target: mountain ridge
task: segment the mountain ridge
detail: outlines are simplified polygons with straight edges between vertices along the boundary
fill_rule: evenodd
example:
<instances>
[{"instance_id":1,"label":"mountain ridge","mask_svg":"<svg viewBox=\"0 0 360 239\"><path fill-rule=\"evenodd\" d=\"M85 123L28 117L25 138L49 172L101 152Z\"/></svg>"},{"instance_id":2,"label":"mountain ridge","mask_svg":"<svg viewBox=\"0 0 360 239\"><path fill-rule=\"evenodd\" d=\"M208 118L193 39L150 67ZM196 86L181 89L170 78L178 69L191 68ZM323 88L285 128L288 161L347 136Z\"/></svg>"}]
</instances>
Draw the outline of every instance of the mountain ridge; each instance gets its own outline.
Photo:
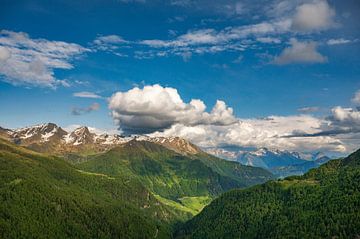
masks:
<instances>
[{"instance_id":1,"label":"mountain ridge","mask_svg":"<svg viewBox=\"0 0 360 239\"><path fill-rule=\"evenodd\" d=\"M179 238L265 238L358 238L360 234L360 208L359 204L360 194L359 180L360 176L360 149L343 159L331 160L318 168L313 169L301 176L291 176L281 180L272 181L244 189L235 189L223 194L205 207L203 211L183 225L174 236Z\"/></svg>"},{"instance_id":2,"label":"mountain ridge","mask_svg":"<svg viewBox=\"0 0 360 239\"><path fill-rule=\"evenodd\" d=\"M104 133L100 134L93 132L86 126L81 126L69 132L53 123L45 123L32 126L25 127L13 130L1 128L0 131L0 136L10 140L20 145L28 147L36 151L43 152L57 152L61 153L68 152L89 152L90 145L91 147L90 153L102 152L114 147L128 142L132 140L143 141L149 141L166 147L178 153L186 155L191 155L203 152L199 147L180 137L152 137L144 135L124 136L117 134L110 134Z\"/></svg>"}]
</instances>

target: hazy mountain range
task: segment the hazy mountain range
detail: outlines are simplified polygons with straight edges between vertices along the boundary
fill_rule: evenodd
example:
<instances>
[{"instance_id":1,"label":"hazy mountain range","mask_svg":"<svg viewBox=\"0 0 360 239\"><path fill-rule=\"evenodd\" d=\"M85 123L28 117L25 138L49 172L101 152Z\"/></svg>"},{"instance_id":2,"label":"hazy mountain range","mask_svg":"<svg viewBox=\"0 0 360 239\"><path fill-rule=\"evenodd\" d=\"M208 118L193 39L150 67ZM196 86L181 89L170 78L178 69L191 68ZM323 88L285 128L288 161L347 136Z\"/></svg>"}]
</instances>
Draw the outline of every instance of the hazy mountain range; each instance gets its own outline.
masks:
<instances>
[{"instance_id":1,"label":"hazy mountain range","mask_svg":"<svg viewBox=\"0 0 360 239\"><path fill-rule=\"evenodd\" d=\"M330 158L324 154L320 152L313 153L293 152L288 151L284 150L274 150L266 148L255 149L251 149L243 150L245 149L236 150L238 149L216 148L210 148L205 151L218 157L238 162L244 165L259 167L269 170L272 173L281 177L292 175L300 175L306 173L309 169L317 167L326 162L330 160Z\"/></svg>"}]
</instances>

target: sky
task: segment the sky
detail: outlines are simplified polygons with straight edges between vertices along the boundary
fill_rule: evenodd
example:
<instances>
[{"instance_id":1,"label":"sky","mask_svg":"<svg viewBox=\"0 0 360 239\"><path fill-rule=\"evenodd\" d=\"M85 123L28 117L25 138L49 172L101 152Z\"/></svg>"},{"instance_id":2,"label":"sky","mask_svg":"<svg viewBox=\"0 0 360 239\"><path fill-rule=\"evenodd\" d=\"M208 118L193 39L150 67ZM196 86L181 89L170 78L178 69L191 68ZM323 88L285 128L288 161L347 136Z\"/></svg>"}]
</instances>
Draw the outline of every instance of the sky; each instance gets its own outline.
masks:
<instances>
[{"instance_id":1,"label":"sky","mask_svg":"<svg viewBox=\"0 0 360 239\"><path fill-rule=\"evenodd\" d=\"M265 147L309 152L322 151L332 154L342 155L357 149L360 143L360 4L358 0L225 0L221 1L207 0L76 0L72 1L58 0L0 0L0 127L15 128L51 121L67 129L75 125L87 125L106 132L126 134L142 134L183 137L203 147Z\"/></svg>"}]
</instances>

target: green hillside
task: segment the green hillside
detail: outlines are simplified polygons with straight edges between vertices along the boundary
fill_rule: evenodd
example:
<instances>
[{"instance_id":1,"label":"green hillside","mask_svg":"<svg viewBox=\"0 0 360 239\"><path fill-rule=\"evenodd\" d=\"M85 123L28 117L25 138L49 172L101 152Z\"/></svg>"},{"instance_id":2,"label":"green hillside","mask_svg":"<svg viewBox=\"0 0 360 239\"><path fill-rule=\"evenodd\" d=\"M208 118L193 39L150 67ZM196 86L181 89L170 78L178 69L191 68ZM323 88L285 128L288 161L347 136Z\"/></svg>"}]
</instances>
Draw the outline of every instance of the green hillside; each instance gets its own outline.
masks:
<instances>
[{"instance_id":1,"label":"green hillside","mask_svg":"<svg viewBox=\"0 0 360 239\"><path fill-rule=\"evenodd\" d=\"M165 204L185 212L183 219L187 219L191 215L185 215L189 212L193 215L197 213L216 196L228 190L235 188L240 188L259 183L264 182L272 178L271 174L263 169L243 166L237 163L225 161L205 154L201 154L192 156L183 156L162 146L150 142L133 140L121 146L112 149L105 153L94 156L83 163L78 164L77 167L86 171L105 174L116 177L120 175L125 175L129 178L137 178L161 201Z\"/></svg>"},{"instance_id":2,"label":"green hillside","mask_svg":"<svg viewBox=\"0 0 360 239\"><path fill-rule=\"evenodd\" d=\"M140 182L133 178L123 177L119 174L115 177L104 174L81 171L59 158L42 155L0 140L0 238L156 238L170 238L170 229L168 225L178 217L174 209L169 210L167 206L158 201Z\"/></svg>"},{"instance_id":3,"label":"green hillside","mask_svg":"<svg viewBox=\"0 0 360 239\"><path fill-rule=\"evenodd\" d=\"M183 156L154 143L133 141L100 154L88 157L86 162L71 164L62 158L35 152L0 139L0 238L21 238L25 237L38 238L171 238L171 231L174 225L195 215L216 196L223 192L236 187L243 187L270 179L272 175L265 170L243 166L206 155Z\"/></svg>"},{"instance_id":4,"label":"green hillside","mask_svg":"<svg viewBox=\"0 0 360 239\"><path fill-rule=\"evenodd\" d=\"M200 213L182 227L176 234L177 238L358 238L360 233L360 150L343 159L331 161L317 169L312 170L303 176L296 176L277 181L273 181L242 190L233 190L224 194L215 200Z\"/></svg>"}]
</instances>

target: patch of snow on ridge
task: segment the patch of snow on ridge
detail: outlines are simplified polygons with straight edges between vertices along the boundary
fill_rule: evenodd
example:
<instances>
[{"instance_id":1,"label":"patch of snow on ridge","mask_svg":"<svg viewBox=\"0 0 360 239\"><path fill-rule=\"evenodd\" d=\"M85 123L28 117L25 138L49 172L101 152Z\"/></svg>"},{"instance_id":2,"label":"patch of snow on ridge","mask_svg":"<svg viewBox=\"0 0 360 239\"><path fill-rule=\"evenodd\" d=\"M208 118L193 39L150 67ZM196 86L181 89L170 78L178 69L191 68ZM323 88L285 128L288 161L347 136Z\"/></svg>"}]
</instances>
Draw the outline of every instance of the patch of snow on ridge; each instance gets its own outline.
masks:
<instances>
[{"instance_id":1,"label":"patch of snow on ridge","mask_svg":"<svg viewBox=\"0 0 360 239\"><path fill-rule=\"evenodd\" d=\"M49 138L53 136L58 130L59 129L55 127L52 131L46 133L41 136L42 140L41 138L42 142L50 141L49 140Z\"/></svg>"}]
</instances>

